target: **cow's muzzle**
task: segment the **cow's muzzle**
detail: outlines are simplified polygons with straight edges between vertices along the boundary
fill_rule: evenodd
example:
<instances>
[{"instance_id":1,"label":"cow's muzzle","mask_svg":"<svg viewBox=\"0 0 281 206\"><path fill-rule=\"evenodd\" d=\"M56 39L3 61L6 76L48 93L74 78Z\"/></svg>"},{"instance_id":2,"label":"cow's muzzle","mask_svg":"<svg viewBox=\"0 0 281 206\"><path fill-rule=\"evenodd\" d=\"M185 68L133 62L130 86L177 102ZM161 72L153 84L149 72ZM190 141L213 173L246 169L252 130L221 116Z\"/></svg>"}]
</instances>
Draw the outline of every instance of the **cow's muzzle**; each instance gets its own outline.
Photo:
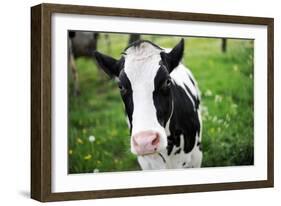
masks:
<instances>
[{"instance_id":1,"label":"cow's muzzle","mask_svg":"<svg viewBox=\"0 0 281 206\"><path fill-rule=\"evenodd\" d=\"M160 142L160 135L158 132L152 131L143 131L133 135L132 140L133 138L133 146L138 156L139 155L146 155L151 154L156 152L159 146Z\"/></svg>"}]
</instances>

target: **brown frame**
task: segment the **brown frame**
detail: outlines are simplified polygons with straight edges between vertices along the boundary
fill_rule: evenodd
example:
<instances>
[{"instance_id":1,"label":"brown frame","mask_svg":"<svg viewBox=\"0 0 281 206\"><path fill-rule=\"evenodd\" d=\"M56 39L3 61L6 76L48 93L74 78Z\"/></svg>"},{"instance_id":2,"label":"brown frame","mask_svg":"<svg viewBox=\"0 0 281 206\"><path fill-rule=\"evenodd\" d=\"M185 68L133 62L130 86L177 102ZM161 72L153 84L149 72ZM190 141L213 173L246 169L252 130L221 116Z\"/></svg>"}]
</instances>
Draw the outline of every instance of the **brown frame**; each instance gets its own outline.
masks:
<instances>
[{"instance_id":1,"label":"brown frame","mask_svg":"<svg viewBox=\"0 0 281 206\"><path fill-rule=\"evenodd\" d=\"M273 113L274 109L273 57L274 35L274 18L268 18L206 14L163 11L112 8L69 5L49 4L41 4L31 8L31 198L44 202L51 201L73 200L99 198L147 195L153 195L177 193L197 192L227 190L273 187L274 183L274 139L273 135L274 129L273 123L274 119ZM87 15L116 16L125 17L150 18L161 19L212 22L233 23L259 25L266 25L268 33L268 63L267 67L268 83L268 124L267 139L268 143L267 154L267 180L259 181L254 181L223 183L193 185L173 186L109 190L89 191L56 193L52 193L51 188L51 95L51 17L53 13L61 13Z\"/></svg>"}]
</instances>

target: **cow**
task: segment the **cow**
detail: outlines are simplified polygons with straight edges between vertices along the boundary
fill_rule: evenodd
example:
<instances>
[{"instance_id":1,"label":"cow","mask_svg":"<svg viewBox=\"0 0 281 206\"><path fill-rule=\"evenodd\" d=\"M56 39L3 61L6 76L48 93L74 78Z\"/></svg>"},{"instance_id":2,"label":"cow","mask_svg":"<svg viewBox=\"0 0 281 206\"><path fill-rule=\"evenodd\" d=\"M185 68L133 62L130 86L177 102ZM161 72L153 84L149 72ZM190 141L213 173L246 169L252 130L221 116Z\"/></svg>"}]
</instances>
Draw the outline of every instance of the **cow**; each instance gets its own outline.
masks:
<instances>
[{"instance_id":1,"label":"cow","mask_svg":"<svg viewBox=\"0 0 281 206\"><path fill-rule=\"evenodd\" d=\"M140 40L133 43L124 50L120 59L116 59L96 51L94 53L95 58L102 69L111 77L117 80L127 116L130 132L130 148L132 153L136 155L142 170L163 169L196 168L201 167L202 158L201 141L202 126L200 110L200 93L192 73L181 62L184 52L184 39L181 39L179 43L172 49L164 49L149 41L145 40Z\"/></svg>"},{"instance_id":2,"label":"cow","mask_svg":"<svg viewBox=\"0 0 281 206\"><path fill-rule=\"evenodd\" d=\"M78 76L78 71L75 60L76 59L80 57L92 58L92 51L97 49L98 41L100 34L96 32L84 31L69 31L68 34L68 65L70 72L71 77L73 80L73 95L75 96L79 96L80 94L79 80ZM110 52L111 45L109 37L108 33L107 35L106 33L105 38L108 52Z\"/></svg>"}]
</instances>

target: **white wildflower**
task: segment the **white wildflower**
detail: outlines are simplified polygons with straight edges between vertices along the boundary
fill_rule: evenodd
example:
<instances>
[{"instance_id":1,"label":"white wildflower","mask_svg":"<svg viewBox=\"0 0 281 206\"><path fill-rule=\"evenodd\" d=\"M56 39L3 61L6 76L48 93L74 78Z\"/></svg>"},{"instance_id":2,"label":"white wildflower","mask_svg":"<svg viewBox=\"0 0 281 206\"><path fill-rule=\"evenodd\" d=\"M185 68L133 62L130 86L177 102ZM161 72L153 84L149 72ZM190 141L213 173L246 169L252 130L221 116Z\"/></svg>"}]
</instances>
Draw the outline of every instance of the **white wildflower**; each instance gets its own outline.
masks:
<instances>
[{"instance_id":1,"label":"white wildflower","mask_svg":"<svg viewBox=\"0 0 281 206\"><path fill-rule=\"evenodd\" d=\"M212 122L213 121L215 123L216 123L218 119L217 116L213 116Z\"/></svg>"},{"instance_id":2,"label":"white wildflower","mask_svg":"<svg viewBox=\"0 0 281 206\"><path fill-rule=\"evenodd\" d=\"M217 123L219 124L223 124L224 120L223 122L223 119L218 119Z\"/></svg>"},{"instance_id":3,"label":"white wildflower","mask_svg":"<svg viewBox=\"0 0 281 206\"><path fill-rule=\"evenodd\" d=\"M205 96L212 96L213 95L211 90L208 89L205 93Z\"/></svg>"},{"instance_id":4,"label":"white wildflower","mask_svg":"<svg viewBox=\"0 0 281 206\"><path fill-rule=\"evenodd\" d=\"M252 79L253 77L252 73L251 75L250 73L249 78Z\"/></svg>"},{"instance_id":5,"label":"white wildflower","mask_svg":"<svg viewBox=\"0 0 281 206\"><path fill-rule=\"evenodd\" d=\"M91 135L92 136L88 136L90 137L88 138L90 142L94 142L96 140L95 136Z\"/></svg>"},{"instance_id":6,"label":"white wildflower","mask_svg":"<svg viewBox=\"0 0 281 206\"><path fill-rule=\"evenodd\" d=\"M209 108L204 105L202 105L201 108L201 112L203 116L208 116L209 114L208 109Z\"/></svg>"},{"instance_id":7,"label":"white wildflower","mask_svg":"<svg viewBox=\"0 0 281 206\"><path fill-rule=\"evenodd\" d=\"M215 97L215 101L214 99L215 103L218 103L222 101L222 96L218 95L216 95Z\"/></svg>"},{"instance_id":8,"label":"white wildflower","mask_svg":"<svg viewBox=\"0 0 281 206\"><path fill-rule=\"evenodd\" d=\"M229 121L230 121L230 115L228 114L226 114L226 120Z\"/></svg>"},{"instance_id":9,"label":"white wildflower","mask_svg":"<svg viewBox=\"0 0 281 206\"><path fill-rule=\"evenodd\" d=\"M239 69L237 65L234 65L233 68L233 69L236 73Z\"/></svg>"},{"instance_id":10,"label":"white wildflower","mask_svg":"<svg viewBox=\"0 0 281 206\"><path fill-rule=\"evenodd\" d=\"M97 168L93 170L94 173L98 173L99 172L99 168L98 170Z\"/></svg>"}]
</instances>

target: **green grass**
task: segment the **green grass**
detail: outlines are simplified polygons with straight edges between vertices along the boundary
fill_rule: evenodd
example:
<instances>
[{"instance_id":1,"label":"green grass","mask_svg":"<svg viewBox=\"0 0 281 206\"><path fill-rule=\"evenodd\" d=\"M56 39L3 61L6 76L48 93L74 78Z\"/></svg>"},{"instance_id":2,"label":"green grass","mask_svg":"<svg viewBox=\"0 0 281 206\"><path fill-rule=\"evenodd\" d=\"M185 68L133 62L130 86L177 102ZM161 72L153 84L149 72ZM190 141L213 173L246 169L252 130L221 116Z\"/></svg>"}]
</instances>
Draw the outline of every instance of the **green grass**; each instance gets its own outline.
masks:
<instances>
[{"instance_id":1,"label":"green grass","mask_svg":"<svg viewBox=\"0 0 281 206\"><path fill-rule=\"evenodd\" d=\"M185 55L183 61L185 65L191 69L201 90L203 119L203 129L202 142L204 155L203 160L203 167L247 165L253 164L253 46L253 41L247 40L227 40L227 53L221 53L221 39L209 38L190 38L185 40ZM136 157L130 153L130 139L123 106L117 85L114 81L108 79L104 73L97 69L96 63L89 59L81 58L76 61L78 69L81 92L81 96L75 98L71 93L71 81L69 92L69 173L81 173L97 171L101 172L139 170ZM103 34L99 40L98 50L119 59L120 54L127 45L128 41L128 35L110 34L111 47L108 48ZM150 40L162 47L173 47L180 39L176 37L142 36L142 38Z\"/></svg>"}]
</instances>

